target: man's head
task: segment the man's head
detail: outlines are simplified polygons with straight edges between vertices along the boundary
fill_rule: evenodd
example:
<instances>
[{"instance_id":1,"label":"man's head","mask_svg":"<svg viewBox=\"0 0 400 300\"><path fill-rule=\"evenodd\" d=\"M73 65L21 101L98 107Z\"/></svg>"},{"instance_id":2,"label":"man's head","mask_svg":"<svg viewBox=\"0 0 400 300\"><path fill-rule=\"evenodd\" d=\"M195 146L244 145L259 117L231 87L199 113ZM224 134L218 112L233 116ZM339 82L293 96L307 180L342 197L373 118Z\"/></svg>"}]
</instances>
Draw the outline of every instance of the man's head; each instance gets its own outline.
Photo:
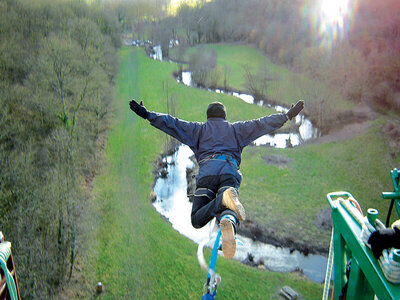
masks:
<instances>
[{"instance_id":1,"label":"man's head","mask_svg":"<svg viewBox=\"0 0 400 300\"><path fill-rule=\"evenodd\" d=\"M210 118L222 118L226 119L226 111L225 107L222 103L218 102L212 102L214 103L210 103L207 109L207 119Z\"/></svg>"}]
</instances>

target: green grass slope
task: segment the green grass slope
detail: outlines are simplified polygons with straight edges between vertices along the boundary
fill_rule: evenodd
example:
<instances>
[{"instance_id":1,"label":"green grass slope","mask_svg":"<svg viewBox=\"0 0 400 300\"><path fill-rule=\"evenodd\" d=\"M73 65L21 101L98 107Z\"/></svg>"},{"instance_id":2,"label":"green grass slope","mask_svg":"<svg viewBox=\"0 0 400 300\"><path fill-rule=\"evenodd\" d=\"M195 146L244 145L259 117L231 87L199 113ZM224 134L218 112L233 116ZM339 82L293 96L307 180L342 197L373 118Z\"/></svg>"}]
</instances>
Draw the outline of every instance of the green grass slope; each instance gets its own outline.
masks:
<instances>
[{"instance_id":1,"label":"green grass slope","mask_svg":"<svg viewBox=\"0 0 400 300\"><path fill-rule=\"evenodd\" d=\"M200 299L206 275L199 267L196 256L197 245L179 234L154 210L149 200L149 196L153 179L153 163L164 146L165 136L129 110L128 102L130 98L143 99L150 110L166 112L166 97L172 97L177 104L176 113L179 117L189 120L205 120L205 110L209 101L220 100L226 104L229 116L233 119L242 119L260 116L271 111L240 102L231 97L188 88L175 82L170 73L177 67L173 64L149 60L142 51L123 47L120 51L120 72L117 80L118 94L115 104L115 114L106 150L104 167L94 183L94 196L90 203L92 235L89 241L88 258L84 263L83 272L86 289L75 296L81 298L126 299ZM291 286L307 299L320 299L323 287L295 274L282 274L254 269L234 261L219 257L217 268L222 277L222 282L218 292L218 299L276 299L280 288L284 285ZM93 288L97 281L102 281L105 291L99 295L95 295ZM211 253L207 249L206 257Z\"/></svg>"},{"instance_id":2,"label":"green grass slope","mask_svg":"<svg viewBox=\"0 0 400 300\"><path fill-rule=\"evenodd\" d=\"M245 198L249 218L261 225L268 232L272 231L285 239L295 241L310 248L323 249L327 251L331 232L315 224L317 214L329 208L326 198L327 193L337 191L348 191L357 199L364 211L371 207L376 208L381 212L380 219L385 222L389 201L380 199L380 192L393 190L389 172L399 163L391 159L389 153L389 146L380 129L383 119L372 122L369 130L353 139L320 144L307 145L291 149L275 149L259 147L254 147L246 149L243 154L242 171L245 179L241 187L241 193ZM285 160L289 162L285 165L271 165L265 161L273 155Z\"/></svg>"}]
</instances>

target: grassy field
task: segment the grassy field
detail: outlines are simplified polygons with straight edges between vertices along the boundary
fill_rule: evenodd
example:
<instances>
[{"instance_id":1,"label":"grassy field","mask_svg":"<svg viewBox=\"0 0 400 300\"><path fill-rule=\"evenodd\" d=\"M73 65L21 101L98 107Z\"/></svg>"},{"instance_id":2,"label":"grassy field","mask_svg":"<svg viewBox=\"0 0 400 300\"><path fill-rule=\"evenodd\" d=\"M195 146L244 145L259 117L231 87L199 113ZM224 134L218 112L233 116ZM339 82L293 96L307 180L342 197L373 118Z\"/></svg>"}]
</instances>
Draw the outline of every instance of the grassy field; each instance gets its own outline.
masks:
<instances>
[{"instance_id":1,"label":"grassy field","mask_svg":"<svg viewBox=\"0 0 400 300\"><path fill-rule=\"evenodd\" d=\"M128 102L130 98L143 99L148 109L163 112L167 110L166 100L167 96L173 99L176 104L176 114L185 119L205 121L205 111L209 101L220 100L227 106L229 118L233 120L252 118L271 113L267 109L256 107L237 100L231 97L192 89L176 83L170 75L177 65L153 61L147 58L142 50L132 50L132 48L121 48L120 53L120 73L117 80L118 93L116 97L114 116L105 155L105 164L100 175L96 179L94 185L94 195L88 204L91 212L87 222L91 229L91 237L87 240L88 246L87 254L81 263L81 289L71 297L79 298L130 299L200 299L206 275L199 267L196 256L197 245L177 233L153 208L149 200L149 196L153 179L153 163L164 147L165 135L150 126L147 121L141 119L129 110ZM280 288L286 284L298 291L305 299L320 299L322 294L322 285L311 282L298 274L284 274L257 270L220 256L216 270L222 275L222 282L218 292L218 299L276 299ZM105 290L101 295L95 295L94 286L99 280L103 283ZM253 158L248 151L245 156L249 158L244 170L249 170ZM247 185L244 193L248 198L250 189ZM248 185L254 179L245 179Z\"/></svg>"},{"instance_id":2,"label":"grassy field","mask_svg":"<svg viewBox=\"0 0 400 300\"><path fill-rule=\"evenodd\" d=\"M390 158L388 143L382 135L380 128L383 124L384 117L371 123L368 131L350 140L332 142L328 143L307 145L291 149L276 149L260 147L251 147L244 151L243 156L242 172L245 179L241 187L241 193L246 199L247 209L249 218L255 221L268 231L278 232L281 237L307 245L328 250L330 231L324 230L314 224L317 214L329 207L326 198L327 193L337 191L348 191L357 199L364 211L371 207L377 208L381 213L380 218L385 221L389 202L380 198L381 191L393 191L389 171L399 165L399 160L395 161ZM288 161L287 165L270 165L265 162L272 154Z\"/></svg>"},{"instance_id":3,"label":"grassy field","mask_svg":"<svg viewBox=\"0 0 400 300\"><path fill-rule=\"evenodd\" d=\"M258 50L247 45L217 44L208 44L200 46L187 48L184 59L188 61L190 56L196 52L199 47L205 47L216 51L218 68L223 72L224 66L228 66L229 71L228 82L228 86L241 91L247 90L244 68L246 65L253 74L257 74L259 69L266 69L278 79L271 82L267 92L268 98L279 103L289 105L299 99L306 99L310 102L317 101L316 92L320 94L324 94L335 102L335 109L340 110L350 109L355 106L351 103L341 98L337 90L328 90L323 83L313 81L301 74L297 74L284 67L277 65L270 60ZM172 49L169 54L173 58L178 50ZM221 81L218 85L223 86L223 78L221 75Z\"/></svg>"}]
</instances>

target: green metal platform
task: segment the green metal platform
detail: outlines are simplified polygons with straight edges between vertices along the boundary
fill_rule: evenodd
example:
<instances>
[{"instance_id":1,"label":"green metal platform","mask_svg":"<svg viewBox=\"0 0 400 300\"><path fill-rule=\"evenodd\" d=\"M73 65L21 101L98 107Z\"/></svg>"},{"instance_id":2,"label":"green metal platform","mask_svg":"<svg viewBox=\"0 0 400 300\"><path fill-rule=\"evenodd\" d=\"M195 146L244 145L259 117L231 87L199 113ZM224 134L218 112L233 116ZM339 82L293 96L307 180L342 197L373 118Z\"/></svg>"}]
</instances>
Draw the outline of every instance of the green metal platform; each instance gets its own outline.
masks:
<instances>
[{"instance_id":1,"label":"green metal platform","mask_svg":"<svg viewBox=\"0 0 400 300\"><path fill-rule=\"evenodd\" d=\"M375 294L380 299L400 299L400 285L395 285L387 281L378 262L373 255L371 250L365 246L360 238L362 229L360 225L355 219L336 199L342 197L343 199L354 198L349 192L336 192L328 194L327 198L332 209L333 231L334 259L333 270L334 268L334 299L338 299L347 280L346 275L346 265L351 260L351 265L347 290L347 299L374 299Z\"/></svg>"},{"instance_id":2,"label":"green metal platform","mask_svg":"<svg viewBox=\"0 0 400 300\"><path fill-rule=\"evenodd\" d=\"M334 299L339 299L344 287L347 283L346 299L375 299L375 295L379 300L394 299L400 299L400 285L396 285L389 282L384 275L381 267L371 251L364 243L361 238L363 219L360 213L353 213L356 209L354 205L348 205L350 201L339 201L340 197L345 200L355 199L349 192L334 192L327 195L328 202L331 207L332 211L333 230L332 235L332 247L330 253L330 259L333 251L334 291ZM391 211L394 205L399 218L400 216L400 171L394 168L390 173L394 188L394 192L382 192L382 198L391 200L389 211L386 222L386 226L388 226ZM375 220L369 219L369 223L375 224ZM375 209L374 218L376 218L378 213ZM330 267L329 265L327 274L330 274ZM346 273L346 267L349 266L347 274ZM373 218L370 214L367 218ZM327 295L324 293L325 300Z\"/></svg>"}]
</instances>

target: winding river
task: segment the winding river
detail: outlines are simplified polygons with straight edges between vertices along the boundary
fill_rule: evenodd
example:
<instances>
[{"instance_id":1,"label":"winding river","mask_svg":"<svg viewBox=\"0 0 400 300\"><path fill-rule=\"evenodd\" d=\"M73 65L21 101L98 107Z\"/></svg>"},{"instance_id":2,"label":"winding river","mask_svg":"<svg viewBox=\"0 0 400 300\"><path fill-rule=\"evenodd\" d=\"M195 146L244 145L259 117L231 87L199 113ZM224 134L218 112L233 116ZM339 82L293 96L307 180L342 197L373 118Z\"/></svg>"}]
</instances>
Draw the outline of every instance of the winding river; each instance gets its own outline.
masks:
<instances>
[{"instance_id":1,"label":"winding river","mask_svg":"<svg viewBox=\"0 0 400 300\"><path fill-rule=\"evenodd\" d=\"M174 154L163 158L163 162L166 162L166 178L159 177L156 181L154 188L156 199L153 203L154 207L158 212L169 220L173 228L196 243L199 243L208 237L212 228L208 225L200 229L196 229L191 225L190 216L192 205L187 196L187 182L186 175L187 169L193 168L194 164L190 158L193 154L189 147L181 144ZM241 242L237 249L234 259L241 261L247 260L250 255L256 264L264 265L269 270L281 272L289 272L298 271L302 272L311 280L320 283L324 281L325 272L327 264L327 258L320 255L304 255L297 251L291 251L289 248L279 247L259 242L239 235L238 238ZM296 146L309 139L317 137L318 130L312 126L312 123L303 116L297 116L296 120L298 132L288 133L282 133L264 136L255 141L254 145L263 145L268 144L273 147L284 148L288 146ZM235 93L231 94L249 103L254 103L254 99L251 95ZM192 86L191 77L190 72L183 72L181 83ZM155 48L154 60L162 58L161 53L161 48ZM278 106L273 107L279 112L284 112L288 109ZM225 91L217 90L213 92L222 93ZM267 105L261 101L258 105ZM211 241L208 246L212 247Z\"/></svg>"}]
</instances>

